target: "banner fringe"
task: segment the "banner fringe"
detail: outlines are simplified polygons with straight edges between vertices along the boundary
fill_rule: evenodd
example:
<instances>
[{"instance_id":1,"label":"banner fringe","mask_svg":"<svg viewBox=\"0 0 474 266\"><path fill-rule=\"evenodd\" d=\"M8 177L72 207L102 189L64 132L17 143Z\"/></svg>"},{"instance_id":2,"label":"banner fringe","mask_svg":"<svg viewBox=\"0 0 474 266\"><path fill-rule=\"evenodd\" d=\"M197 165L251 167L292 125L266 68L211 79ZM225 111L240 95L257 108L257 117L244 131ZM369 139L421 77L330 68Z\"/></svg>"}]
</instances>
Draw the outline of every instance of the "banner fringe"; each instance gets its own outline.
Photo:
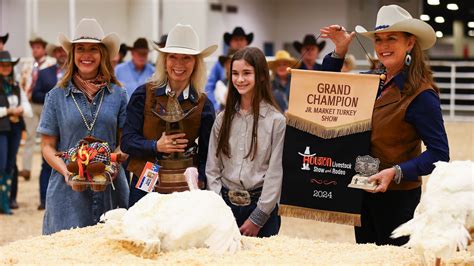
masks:
<instances>
[{"instance_id":1,"label":"banner fringe","mask_svg":"<svg viewBox=\"0 0 474 266\"><path fill-rule=\"evenodd\" d=\"M279 209L279 215L283 216L299 218L319 221L326 222L342 224L361 227L360 214L354 214L338 212L313 209L302 207L280 204Z\"/></svg>"},{"instance_id":2,"label":"banner fringe","mask_svg":"<svg viewBox=\"0 0 474 266\"><path fill-rule=\"evenodd\" d=\"M369 119L337 127L327 128L297 116L287 113L287 125L291 126L303 131L322 138L325 139L330 139L357 133L365 132L371 130L371 119Z\"/></svg>"}]
</instances>

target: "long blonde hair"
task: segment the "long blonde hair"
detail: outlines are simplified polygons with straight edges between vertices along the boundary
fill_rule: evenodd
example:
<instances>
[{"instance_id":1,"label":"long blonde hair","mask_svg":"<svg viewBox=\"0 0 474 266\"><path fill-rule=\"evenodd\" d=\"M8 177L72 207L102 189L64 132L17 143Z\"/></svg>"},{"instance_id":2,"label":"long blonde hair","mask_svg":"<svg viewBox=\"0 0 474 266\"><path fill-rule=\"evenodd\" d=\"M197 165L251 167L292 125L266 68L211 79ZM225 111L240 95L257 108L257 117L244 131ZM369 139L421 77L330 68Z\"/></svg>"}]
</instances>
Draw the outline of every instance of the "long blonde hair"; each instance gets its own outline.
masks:
<instances>
[{"instance_id":1,"label":"long blonde hair","mask_svg":"<svg viewBox=\"0 0 474 266\"><path fill-rule=\"evenodd\" d=\"M101 74L108 83L113 83L119 86L123 86L116 77L115 74L114 69L112 66L109 53L106 47L101 42L99 45L99 49L101 57L99 68L99 74ZM74 62L74 53L75 45L74 43L71 49L72 50L68 53L68 57L66 63L66 69L64 75L60 81L58 82L58 86L62 88L66 88L70 80L72 80L73 75L78 71L77 67Z\"/></svg>"},{"instance_id":2,"label":"long blonde hair","mask_svg":"<svg viewBox=\"0 0 474 266\"><path fill-rule=\"evenodd\" d=\"M206 82L206 68L203 57L200 55L194 55L195 59L195 63L193 71L190 78L190 82L193 87L196 91L199 98L203 92ZM160 87L164 86L168 81L168 74L166 71L166 58L168 53L159 52L156 62L156 68L155 72L149 81L153 86Z\"/></svg>"}]
</instances>

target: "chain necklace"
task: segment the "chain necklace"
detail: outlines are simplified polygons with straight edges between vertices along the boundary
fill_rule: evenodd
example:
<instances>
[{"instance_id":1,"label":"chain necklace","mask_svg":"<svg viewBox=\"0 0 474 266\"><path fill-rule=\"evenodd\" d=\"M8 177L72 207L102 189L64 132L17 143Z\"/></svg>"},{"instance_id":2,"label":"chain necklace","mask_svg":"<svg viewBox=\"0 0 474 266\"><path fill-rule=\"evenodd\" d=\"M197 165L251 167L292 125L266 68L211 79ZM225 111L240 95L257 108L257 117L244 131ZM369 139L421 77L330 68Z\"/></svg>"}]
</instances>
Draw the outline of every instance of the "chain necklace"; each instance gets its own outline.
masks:
<instances>
[{"instance_id":1,"label":"chain necklace","mask_svg":"<svg viewBox=\"0 0 474 266\"><path fill-rule=\"evenodd\" d=\"M71 94L72 98L82 118L85 125L88 130L89 134L91 133L94 126L98 117L98 115L100 111L104 96L105 92L105 89L102 89L102 93L98 108L96 112L95 116L91 124L88 123L87 120L83 114L74 96L74 94L72 91Z\"/></svg>"}]
</instances>

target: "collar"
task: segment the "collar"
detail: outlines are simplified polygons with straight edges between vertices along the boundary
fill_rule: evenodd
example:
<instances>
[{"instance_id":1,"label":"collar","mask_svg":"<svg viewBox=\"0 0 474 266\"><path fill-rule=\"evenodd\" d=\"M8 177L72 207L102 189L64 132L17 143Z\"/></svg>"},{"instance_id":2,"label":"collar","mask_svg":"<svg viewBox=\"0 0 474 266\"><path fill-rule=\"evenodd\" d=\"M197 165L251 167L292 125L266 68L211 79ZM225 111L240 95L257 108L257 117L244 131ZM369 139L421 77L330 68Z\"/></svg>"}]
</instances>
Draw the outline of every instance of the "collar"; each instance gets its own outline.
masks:
<instances>
[{"instance_id":1,"label":"collar","mask_svg":"<svg viewBox=\"0 0 474 266\"><path fill-rule=\"evenodd\" d=\"M68 96L72 93L81 93L81 91L76 87L72 81L71 79L68 83L67 87L64 89L66 90L65 95ZM114 85L110 83L108 83L108 85L106 87L106 92L110 93L108 94L112 93L112 90Z\"/></svg>"},{"instance_id":2,"label":"collar","mask_svg":"<svg viewBox=\"0 0 474 266\"><path fill-rule=\"evenodd\" d=\"M264 118L265 118L269 110L270 106L270 104L269 104L263 100L262 100L259 105L259 109L260 109L259 115ZM235 109L238 114L240 111L240 104L238 101L235 106Z\"/></svg>"},{"instance_id":3,"label":"collar","mask_svg":"<svg viewBox=\"0 0 474 266\"><path fill-rule=\"evenodd\" d=\"M384 86L385 87L391 86L392 83L396 83L395 84L401 92L403 90L405 81L406 81L406 73L405 71L401 71L392 78L389 83Z\"/></svg>"},{"instance_id":4,"label":"collar","mask_svg":"<svg viewBox=\"0 0 474 266\"><path fill-rule=\"evenodd\" d=\"M188 85L178 97L178 101L181 102L188 99L194 103L198 103L198 95L196 91L192 86L188 84ZM167 91L168 92L172 90L167 82L166 86L162 86L158 88L155 92L155 96L160 96L167 95Z\"/></svg>"}]
</instances>

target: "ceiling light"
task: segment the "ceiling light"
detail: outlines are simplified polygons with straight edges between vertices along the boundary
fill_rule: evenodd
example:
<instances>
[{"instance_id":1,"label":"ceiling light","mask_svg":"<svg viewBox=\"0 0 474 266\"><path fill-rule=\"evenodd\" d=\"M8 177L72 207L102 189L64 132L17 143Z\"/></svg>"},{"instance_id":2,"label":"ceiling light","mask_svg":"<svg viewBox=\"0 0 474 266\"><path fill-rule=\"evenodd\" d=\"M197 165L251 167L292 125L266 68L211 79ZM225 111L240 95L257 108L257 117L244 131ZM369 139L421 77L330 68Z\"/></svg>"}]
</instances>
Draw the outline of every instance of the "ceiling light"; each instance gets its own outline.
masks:
<instances>
[{"instance_id":1,"label":"ceiling light","mask_svg":"<svg viewBox=\"0 0 474 266\"><path fill-rule=\"evenodd\" d=\"M469 30L468 33L469 36L474 37L474 30Z\"/></svg>"},{"instance_id":2,"label":"ceiling light","mask_svg":"<svg viewBox=\"0 0 474 266\"><path fill-rule=\"evenodd\" d=\"M440 23L444 23L445 21L445 19L441 16L437 16L439 17L435 17L435 22Z\"/></svg>"},{"instance_id":3,"label":"ceiling light","mask_svg":"<svg viewBox=\"0 0 474 266\"><path fill-rule=\"evenodd\" d=\"M457 10L459 9L457 4L453 3L449 3L448 5L447 3L447 9L450 10Z\"/></svg>"},{"instance_id":4,"label":"ceiling light","mask_svg":"<svg viewBox=\"0 0 474 266\"><path fill-rule=\"evenodd\" d=\"M436 37L441 38L443 37L443 33L440 31L436 31Z\"/></svg>"},{"instance_id":5,"label":"ceiling light","mask_svg":"<svg viewBox=\"0 0 474 266\"><path fill-rule=\"evenodd\" d=\"M439 5L440 4L439 0L427 0L427 3L430 5Z\"/></svg>"},{"instance_id":6,"label":"ceiling light","mask_svg":"<svg viewBox=\"0 0 474 266\"><path fill-rule=\"evenodd\" d=\"M467 22L469 23L467 24L469 28L474 28L474 21L469 21L471 22Z\"/></svg>"},{"instance_id":7,"label":"ceiling light","mask_svg":"<svg viewBox=\"0 0 474 266\"><path fill-rule=\"evenodd\" d=\"M420 15L420 19L424 21L429 21L430 19L429 15L425 14L421 14L423 15Z\"/></svg>"}]
</instances>

